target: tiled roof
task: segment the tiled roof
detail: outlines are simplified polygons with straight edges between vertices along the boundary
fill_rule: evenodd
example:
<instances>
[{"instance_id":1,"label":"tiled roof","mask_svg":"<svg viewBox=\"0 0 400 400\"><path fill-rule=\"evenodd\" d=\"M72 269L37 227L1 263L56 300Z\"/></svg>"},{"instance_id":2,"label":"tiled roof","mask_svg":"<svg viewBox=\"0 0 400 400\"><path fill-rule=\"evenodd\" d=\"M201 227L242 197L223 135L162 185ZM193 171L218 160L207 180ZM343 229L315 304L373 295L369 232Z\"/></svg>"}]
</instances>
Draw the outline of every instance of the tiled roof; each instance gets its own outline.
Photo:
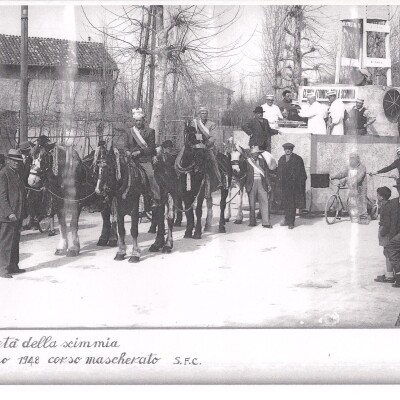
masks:
<instances>
[{"instance_id":1,"label":"tiled roof","mask_svg":"<svg viewBox=\"0 0 400 400\"><path fill-rule=\"evenodd\" d=\"M29 37L28 42L28 65L33 66L63 66L96 69L102 69L104 64L105 69L117 70L118 68L115 62L107 52L102 43L88 42L77 42L59 39L47 38ZM20 65L20 53L21 37L19 36L0 34L0 64L7 65Z\"/></svg>"}]
</instances>

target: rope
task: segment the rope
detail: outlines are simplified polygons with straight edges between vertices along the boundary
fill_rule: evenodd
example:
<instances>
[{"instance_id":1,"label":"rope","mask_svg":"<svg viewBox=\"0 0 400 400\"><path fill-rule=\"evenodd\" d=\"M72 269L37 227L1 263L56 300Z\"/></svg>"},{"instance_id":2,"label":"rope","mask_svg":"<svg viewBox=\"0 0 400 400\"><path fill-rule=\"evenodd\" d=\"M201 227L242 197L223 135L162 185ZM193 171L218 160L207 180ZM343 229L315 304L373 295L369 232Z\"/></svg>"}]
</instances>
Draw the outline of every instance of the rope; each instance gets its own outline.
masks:
<instances>
[{"instance_id":1,"label":"rope","mask_svg":"<svg viewBox=\"0 0 400 400\"><path fill-rule=\"evenodd\" d=\"M70 199L64 198L60 196L53 192L49 189L48 188L36 189L29 187L25 187L26 190L29 190L37 192L47 191L52 195L57 198L64 201L75 202L79 202L85 200L95 194L95 191L94 191L90 194L80 199Z\"/></svg>"},{"instance_id":2,"label":"rope","mask_svg":"<svg viewBox=\"0 0 400 400\"><path fill-rule=\"evenodd\" d=\"M226 201L226 204L228 204L233 201L236 196L241 192L240 188L236 193L231 199ZM238 183L242 182L240 181L247 177L247 174L245 174L245 175L238 179L235 179L237 183ZM213 206L219 206L219 204L216 204L212 203Z\"/></svg>"},{"instance_id":3,"label":"rope","mask_svg":"<svg viewBox=\"0 0 400 400\"><path fill-rule=\"evenodd\" d=\"M394 179L398 179L396 178L398 177L394 176L379 174L373 174L370 176L376 176L388 178Z\"/></svg>"},{"instance_id":4,"label":"rope","mask_svg":"<svg viewBox=\"0 0 400 400\"><path fill-rule=\"evenodd\" d=\"M200 186L199 190L192 203L189 207L183 210L176 206L175 207L176 210L180 212L184 212L185 213L191 209L198 198L199 195L204 185L205 179L205 177L204 177Z\"/></svg>"}]
</instances>

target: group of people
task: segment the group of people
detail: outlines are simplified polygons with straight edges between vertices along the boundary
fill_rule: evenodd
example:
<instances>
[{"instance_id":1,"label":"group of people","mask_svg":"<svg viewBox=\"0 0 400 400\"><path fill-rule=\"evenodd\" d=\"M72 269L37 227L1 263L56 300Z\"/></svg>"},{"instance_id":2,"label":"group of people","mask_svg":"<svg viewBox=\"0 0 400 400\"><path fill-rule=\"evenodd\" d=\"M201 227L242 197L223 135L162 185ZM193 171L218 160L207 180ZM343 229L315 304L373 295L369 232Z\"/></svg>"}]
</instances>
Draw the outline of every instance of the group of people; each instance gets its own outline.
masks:
<instances>
[{"instance_id":1,"label":"group of people","mask_svg":"<svg viewBox=\"0 0 400 400\"><path fill-rule=\"evenodd\" d=\"M337 90L328 90L327 95L329 106L327 107L318 102L315 93L310 93L307 97L307 105L300 105L298 101L292 100L292 93L289 89L282 92L283 98L276 106L274 103L274 95L270 94L266 96L266 103L262 105L265 119L267 119L272 129L277 129L279 120L298 121L302 121L307 122L308 128L312 134L349 135L366 135L368 126L372 125L376 121L376 117L372 115L371 111L367 109L362 98L357 98L356 103L348 113L345 107L343 101L337 97Z\"/></svg>"}]
</instances>

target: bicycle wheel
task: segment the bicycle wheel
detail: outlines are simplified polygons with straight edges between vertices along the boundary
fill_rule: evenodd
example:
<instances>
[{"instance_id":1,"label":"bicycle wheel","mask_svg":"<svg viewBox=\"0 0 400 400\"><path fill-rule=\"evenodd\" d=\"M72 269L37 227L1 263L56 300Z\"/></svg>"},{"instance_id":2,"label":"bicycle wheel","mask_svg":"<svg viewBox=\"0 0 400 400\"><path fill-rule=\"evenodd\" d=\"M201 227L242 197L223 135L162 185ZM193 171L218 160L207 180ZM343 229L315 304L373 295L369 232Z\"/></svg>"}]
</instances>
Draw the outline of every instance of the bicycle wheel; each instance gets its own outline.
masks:
<instances>
[{"instance_id":1,"label":"bicycle wheel","mask_svg":"<svg viewBox=\"0 0 400 400\"><path fill-rule=\"evenodd\" d=\"M328 225L329 224L333 224L335 223L339 213L341 207L339 199L337 195L333 193L329 198L326 203L325 208L325 219Z\"/></svg>"}]
</instances>

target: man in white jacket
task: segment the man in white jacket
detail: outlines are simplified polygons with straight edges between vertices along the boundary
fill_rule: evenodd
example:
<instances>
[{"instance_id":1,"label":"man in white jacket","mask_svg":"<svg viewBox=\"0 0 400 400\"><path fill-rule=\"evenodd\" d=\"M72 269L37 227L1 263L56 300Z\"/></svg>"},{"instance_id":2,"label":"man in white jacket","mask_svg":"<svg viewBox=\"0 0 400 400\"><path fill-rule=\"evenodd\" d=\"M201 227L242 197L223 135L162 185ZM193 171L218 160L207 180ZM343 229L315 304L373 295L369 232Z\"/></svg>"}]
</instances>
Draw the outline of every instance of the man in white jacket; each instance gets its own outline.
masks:
<instances>
[{"instance_id":1,"label":"man in white jacket","mask_svg":"<svg viewBox=\"0 0 400 400\"><path fill-rule=\"evenodd\" d=\"M337 99L337 94L335 90L330 90L327 94L328 99L331 104L328 111L329 115L329 119L327 129L327 134L336 135L344 135L344 126L343 124L345 109L343 102L339 99Z\"/></svg>"},{"instance_id":2,"label":"man in white jacket","mask_svg":"<svg viewBox=\"0 0 400 400\"><path fill-rule=\"evenodd\" d=\"M315 94L311 94L306 97L310 106L302 108L300 112L299 111L299 116L303 118L308 118L308 128L312 134L326 134L326 125L324 120L324 116L325 112L324 108L321 104L317 102Z\"/></svg>"},{"instance_id":3,"label":"man in white jacket","mask_svg":"<svg viewBox=\"0 0 400 400\"><path fill-rule=\"evenodd\" d=\"M279 107L277 105L273 104L274 102L274 95L271 94L266 96L266 103L261 106L263 109L264 113L263 117L268 120L270 127L274 129L278 129L278 120L282 120L283 118L282 114Z\"/></svg>"}]
</instances>

